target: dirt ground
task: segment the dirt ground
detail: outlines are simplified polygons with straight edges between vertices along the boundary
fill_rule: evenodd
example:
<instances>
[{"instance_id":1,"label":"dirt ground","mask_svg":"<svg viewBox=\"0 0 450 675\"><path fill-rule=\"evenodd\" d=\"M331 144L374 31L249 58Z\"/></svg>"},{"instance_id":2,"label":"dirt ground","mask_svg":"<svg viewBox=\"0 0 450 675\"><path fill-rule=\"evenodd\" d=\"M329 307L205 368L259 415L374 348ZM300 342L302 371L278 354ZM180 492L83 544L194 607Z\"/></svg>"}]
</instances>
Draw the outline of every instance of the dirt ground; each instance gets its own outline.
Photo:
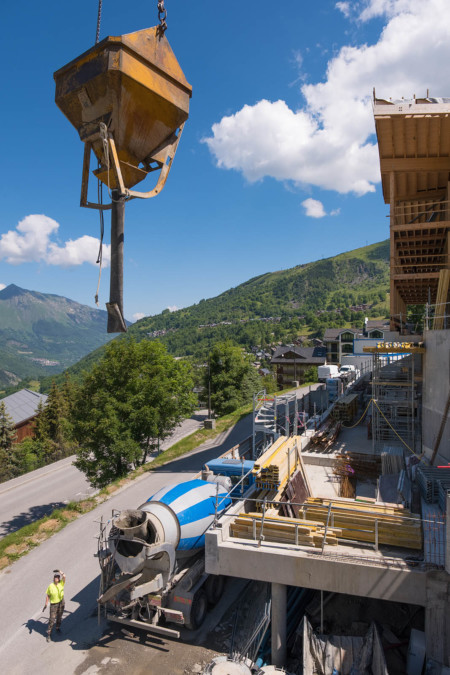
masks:
<instances>
[{"instance_id":1,"label":"dirt ground","mask_svg":"<svg viewBox=\"0 0 450 675\"><path fill-rule=\"evenodd\" d=\"M223 597L216 607L210 612L201 628L194 632L181 629L181 635L179 640L151 634L143 630L118 625L111 622L105 624L105 628L102 638L89 651L83 663L77 669L73 675L124 675L191 675L202 673L204 668L215 656L229 653L235 608L239 603L243 589L247 586L247 582L236 579L228 579Z\"/></svg>"},{"instance_id":2,"label":"dirt ground","mask_svg":"<svg viewBox=\"0 0 450 675\"><path fill-rule=\"evenodd\" d=\"M199 675L215 656L229 653L233 643L234 651L239 652L242 645L247 643L249 635L245 627L254 626L262 616L267 596L267 585L256 582L250 584L244 580L228 579L224 595L219 603L208 615L202 627L194 632L181 630L181 638L177 640L151 634L139 629L125 627L112 623L105 623L105 629L101 639L90 648L84 662L76 669L75 675ZM385 650L386 661L390 675L401 675L405 673L406 656L411 628L424 629L424 611L419 607L335 594L324 594L324 632L330 634L364 636L373 620L376 624ZM320 631L320 593L316 592L305 609L314 630ZM289 672L296 673L301 672L301 655L291 653L287 664ZM292 635L287 645L293 646L296 637ZM299 615L298 624L302 621Z\"/></svg>"}]
</instances>

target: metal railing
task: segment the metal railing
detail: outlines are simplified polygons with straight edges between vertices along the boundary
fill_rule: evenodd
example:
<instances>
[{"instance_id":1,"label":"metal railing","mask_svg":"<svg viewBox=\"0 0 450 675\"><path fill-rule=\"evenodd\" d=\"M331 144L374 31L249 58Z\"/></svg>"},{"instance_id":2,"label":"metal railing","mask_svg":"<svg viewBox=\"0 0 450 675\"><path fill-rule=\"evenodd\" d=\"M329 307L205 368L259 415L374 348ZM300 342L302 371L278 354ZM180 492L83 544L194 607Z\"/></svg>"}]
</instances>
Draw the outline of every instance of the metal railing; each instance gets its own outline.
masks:
<instances>
[{"instance_id":1,"label":"metal railing","mask_svg":"<svg viewBox=\"0 0 450 675\"><path fill-rule=\"evenodd\" d=\"M450 329L450 302L445 302L443 303L438 303L433 305L427 303L425 306L425 314L424 325L427 330L433 330L436 324L439 322L443 329Z\"/></svg>"},{"instance_id":2,"label":"metal railing","mask_svg":"<svg viewBox=\"0 0 450 675\"><path fill-rule=\"evenodd\" d=\"M322 546L314 547L300 542L300 528L304 528L303 522L306 518L306 511L312 512L315 508L323 510L324 506L300 502L283 502L283 506L299 507L298 522L294 523L292 517L288 520L294 527L294 538L292 543L286 543L280 536L280 541L274 540L268 541L264 534L264 524L279 524L285 522L279 516L267 515L267 508L280 506L280 502L266 499L246 498L245 504L255 504L255 510L261 510L257 515L250 513L224 513L219 520L230 523L240 516L244 516L252 522L248 537L239 537L235 539L241 544L248 540L259 547L285 547L289 550L297 550L306 552L310 555L321 555L338 559L351 559L373 564L391 567L416 567L422 570L431 569L441 569L445 567L446 515L435 515L429 518L402 516L393 514L388 517L401 522L410 521L421 526L423 541L422 550L402 548L402 555L397 551L388 554L393 545L380 544L379 529L381 520L379 512L367 510L363 514L374 517L373 528L353 527L347 524L345 529L355 532L355 539L336 537L339 545L345 547L371 549L377 553L383 545L383 554L379 556L341 550L337 551L335 545L327 544L326 539L327 532L335 527L334 523L335 517L341 511L347 515L352 509L348 507L339 507L334 502L332 510L329 506L326 522L316 521L321 526L323 541ZM373 536L373 541L358 540L358 534ZM271 540L276 536L276 530L271 529ZM361 516L361 512L354 508L355 516ZM313 517L309 516L308 521L314 521ZM337 525L336 530L342 529Z\"/></svg>"}]
</instances>

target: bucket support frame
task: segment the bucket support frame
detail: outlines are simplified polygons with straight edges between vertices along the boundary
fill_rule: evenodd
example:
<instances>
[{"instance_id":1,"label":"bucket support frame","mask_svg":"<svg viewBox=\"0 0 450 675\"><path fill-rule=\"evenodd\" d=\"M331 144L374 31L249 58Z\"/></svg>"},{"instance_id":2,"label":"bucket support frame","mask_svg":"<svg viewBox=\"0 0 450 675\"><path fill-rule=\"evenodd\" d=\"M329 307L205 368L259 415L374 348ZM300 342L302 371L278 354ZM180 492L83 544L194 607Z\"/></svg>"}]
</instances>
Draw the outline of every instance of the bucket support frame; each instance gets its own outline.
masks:
<instances>
[{"instance_id":1,"label":"bucket support frame","mask_svg":"<svg viewBox=\"0 0 450 675\"><path fill-rule=\"evenodd\" d=\"M110 157L118 188L111 191L111 203L107 204L93 203L88 201L88 189L92 140L85 141L82 175L80 206L100 210L111 210L111 262L110 285L110 300L106 305L108 314L107 333L127 332L127 328L123 315L123 258L124 236L125 202L133 198L147 199L157 196L163 189L167 180L184 126L184 122L178 130L178 134L173 133L162 146L156 149L144 163L147 172L161 170L155 187L151 191L143 192L127 189L124 183L114 138L103 123L100 127L99 134L104 140L107 150L106 167L109 174L110 166Z\"/></svg>"}]
</instances>

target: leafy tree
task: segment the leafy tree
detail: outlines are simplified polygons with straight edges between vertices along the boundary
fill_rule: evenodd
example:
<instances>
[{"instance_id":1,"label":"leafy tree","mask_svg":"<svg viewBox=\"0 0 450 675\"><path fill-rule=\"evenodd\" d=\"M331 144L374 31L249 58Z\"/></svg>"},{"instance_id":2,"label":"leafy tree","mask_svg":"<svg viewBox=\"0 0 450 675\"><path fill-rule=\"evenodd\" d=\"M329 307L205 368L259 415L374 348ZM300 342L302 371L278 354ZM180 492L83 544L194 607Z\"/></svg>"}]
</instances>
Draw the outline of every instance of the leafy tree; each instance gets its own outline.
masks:
<instances>
[{"instance_id":1,"label":"leafy tree","mask_svg":"<svg viewBox=\"0 0 450 675\"><path fill-rule=\"evenodd\" d=\"M175 360L160 343L146 340L136 343L131 339L110 342L103 357L86 377L78 392L73 411L74 435L81 445L75 465L85 473L93 486L102 487L114 479L125 475L134 466L145 463L149 450L157 446L159 440L167 437L176 425L191 414L195 406L196 398L192 392L193 384L191 365L185 362Z\"/></svg>"},{"instance_id":2,"label":"leafy tree","mask_svg":"<svg viewBox=\"0 0 450 675\"><path fill-rule=\"evenodd\" d=\"M248 359L243 354L241 348L230 342L216 344L211 353L209 359L209 367L206 371L204 385L208 388L208 378L211 378L211 402L215 413L219 415L228 414L251 400L254 393L261 389L262 384L260 377Z\"/></svg>"},{"instance_id":3,"label":"leafy tree","mask_svg":"<svg viewBox=\"0 0 450 675\"><path fill-rule=\"evenodd\" d=\"M15 467L13 448L13 444L16 437L16 433L13 421L6 411L6 407L3 401L0 401L0 481L3 482L17 475L17 471Z\"/></svg>"}]
</instances>

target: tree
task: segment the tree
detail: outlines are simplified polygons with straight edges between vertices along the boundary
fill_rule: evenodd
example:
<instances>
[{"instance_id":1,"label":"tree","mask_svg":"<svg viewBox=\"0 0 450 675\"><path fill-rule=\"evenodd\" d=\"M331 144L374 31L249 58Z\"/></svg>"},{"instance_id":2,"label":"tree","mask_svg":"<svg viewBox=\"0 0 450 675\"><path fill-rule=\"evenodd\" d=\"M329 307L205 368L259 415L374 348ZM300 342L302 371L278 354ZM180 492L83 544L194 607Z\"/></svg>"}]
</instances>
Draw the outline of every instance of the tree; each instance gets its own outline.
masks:
<instances>
[{"instance_id":1,"label":"tree","mask_svg":"<svg viewBox=\"0 0 450 675\"><path fill-rule=\"evenodd\" d=\"M93 486L102 487L116 478L124 476L132 467L145 462L149 451L170 434L174 427L191 414L195 406L196 398L192 391L193 387L191 364L172 358L161 343L146 340L136 343L131 339L110 342L103 357L85 378L76 397L73 410L74 438L81 444L75 465L85 473Z\"/></svg>"},{"instance_id":2,"label":"tree","mask_svg":"<svg viewBox=\"0 0 450 675\"><path fill-rule=\"evenodd\" d=\"M210 376L211 388L211 404L216 414L220 415L227 414L250 401L254 393L261 389L261 379L249 359L243 355L241 348L228 341L215 345L209 357L209 366L206 370L204 384L208 388L208 380Z\"/></svg>"},{"instance_id":3,"label":"tree","mask_svg":"<svg viewBox=\"0 0 450 675\"><path fill-rule=\"evenodd\" d=\"M6 407L3 401L0 401L0 482L8 480L16 475L15 462L13 450L13 444L16 438L16 433L13 421L6 411Z\"/></svg>"},{"instance_id":4,"label":"tree","mask_svg":"<svg viewBox=\"0 0 450 675\"><path fill-rule=\"evenodd\" d=\"M45 464L58 460L73 453L74 447L72 440L72 426L70 422L70 410L73 404L73 390L70 380L66 374L64 383L59 388L53 380L45 406L41 401L38 407L38 412L34 429L35 451Z\"/></svg>"}]
</instances>

